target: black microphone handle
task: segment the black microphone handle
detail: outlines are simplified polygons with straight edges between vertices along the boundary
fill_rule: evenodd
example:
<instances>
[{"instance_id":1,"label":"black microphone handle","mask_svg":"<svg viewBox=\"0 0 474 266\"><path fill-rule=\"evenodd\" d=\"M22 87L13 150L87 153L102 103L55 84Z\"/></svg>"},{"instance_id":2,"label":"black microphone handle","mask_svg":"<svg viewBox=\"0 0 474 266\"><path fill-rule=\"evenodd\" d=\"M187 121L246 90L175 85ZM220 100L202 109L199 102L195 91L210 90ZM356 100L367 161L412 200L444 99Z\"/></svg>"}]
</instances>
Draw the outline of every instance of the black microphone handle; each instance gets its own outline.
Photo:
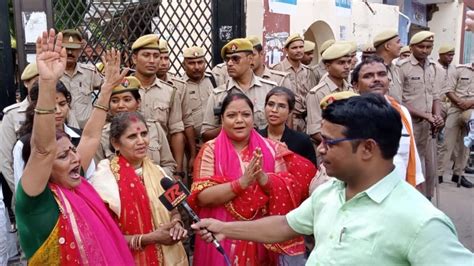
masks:
<instances>
[{"instance_id":1,"label":"black microphone handle","mask_svg":"<svg viewBox=\"0 0 474 266\"><path fill-rule=\"evenodd\" d=\"M191 217L192 220L196 223L200 221L200 219L197 215L188 204L186 200L184 200L180 205L182 206ZM225 256L225 252L223 248L217 240L212 232L210 232L213 238L212 244L213 242L213 244L219 252Z\"/></svg>"},{"instance_id":2,"label":"black microphone handle","mask_svg":"<svg viewBox=\"0 0 474 266\"><path fill-rule=\"evenodd\" d=\"M200 218L198 216L188 204L186 200L179 204L183 207L190 216L192 220L196 223L200 221Z\"/></svg>"}]
</instances>

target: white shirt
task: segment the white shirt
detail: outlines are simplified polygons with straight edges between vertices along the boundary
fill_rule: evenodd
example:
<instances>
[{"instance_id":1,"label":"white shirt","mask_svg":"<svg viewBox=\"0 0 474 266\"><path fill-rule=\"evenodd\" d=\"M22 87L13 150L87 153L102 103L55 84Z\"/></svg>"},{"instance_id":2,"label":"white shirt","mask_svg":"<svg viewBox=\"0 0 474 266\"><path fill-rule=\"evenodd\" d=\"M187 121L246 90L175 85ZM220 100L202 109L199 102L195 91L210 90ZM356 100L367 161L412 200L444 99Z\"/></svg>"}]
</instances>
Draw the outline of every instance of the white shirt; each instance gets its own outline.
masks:
<instances>
[{"instance_id":1,"label":"white shirt","mask_svg":"<svg viewBox=\"0 0 474 266\"><path fill-rule=\"evenodd\" d=\"M393 160L394 165L401 173L405 173L408 165L410 148L410 136L404 124L402 122L402 136L401 136L398 150ZM416 171L416 185L424 182L425 180L422 170L421 161L415 144ZM411 116L408 110L404 106L400 105L401 109L408 121L411 126L413 133L413 128L412 123ZM406 175L399 175L404 177Z\"/></svg>"}]
</instances>

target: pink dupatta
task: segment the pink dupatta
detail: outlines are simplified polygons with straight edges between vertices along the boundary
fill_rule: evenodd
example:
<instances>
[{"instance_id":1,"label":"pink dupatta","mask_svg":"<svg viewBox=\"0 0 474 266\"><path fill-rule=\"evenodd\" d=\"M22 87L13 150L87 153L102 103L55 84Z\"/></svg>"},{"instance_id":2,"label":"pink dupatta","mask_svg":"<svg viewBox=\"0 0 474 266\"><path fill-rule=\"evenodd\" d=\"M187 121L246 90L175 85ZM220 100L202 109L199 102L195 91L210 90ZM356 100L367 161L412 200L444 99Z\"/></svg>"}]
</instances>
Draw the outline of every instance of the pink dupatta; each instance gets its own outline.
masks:
<instances>
[{"instance_id":1,"label":"pink dupatta","mask_svg":"<svg viewBox=\"0 0 474 266\"><path fill-rule=\"evenodd\" d=\"M56 184L50 183L50 187L57 197L58 202L61 211L60 218L63 223L60 233L63 237L60 241L61 263L70 264L72 260L78 262L82 265L134 265L134 261L130 251L124 238L116 223L112 218L101 198L89 183L83 178L81 184L72 190L63 188Z\"/></svg>"}]
</instances>

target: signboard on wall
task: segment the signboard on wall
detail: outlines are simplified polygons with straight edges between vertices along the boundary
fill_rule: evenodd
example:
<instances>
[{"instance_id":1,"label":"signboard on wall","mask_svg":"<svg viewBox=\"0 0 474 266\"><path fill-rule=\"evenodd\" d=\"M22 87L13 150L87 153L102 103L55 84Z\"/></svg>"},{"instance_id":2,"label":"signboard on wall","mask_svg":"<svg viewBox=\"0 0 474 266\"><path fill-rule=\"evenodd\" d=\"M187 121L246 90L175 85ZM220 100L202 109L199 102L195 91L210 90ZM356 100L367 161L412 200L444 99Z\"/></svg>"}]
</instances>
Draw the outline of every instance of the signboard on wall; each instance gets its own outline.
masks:
<instances>
[{"instance_id":1,"label":"signboard on wall","mask_svg":"<svg viewBox=\"0 0 474 266\"><path fill-rule=\"evenodd\" d=\"M352 5L352 0L335 0L336 4L336 7L344 8L349 9L351 9Z\"/></svg>"},{"instance_id":2,"label":"signboard on wall","mask_svg":"<svg viewBox=\"0 0 474 266\"><path fill-rule=\"evenodd\" d=\"M350 17L352 12L352 0L335 0L336 10L336 15L340 17Z\"/></svg>"},{"instance_id":3,"label":"signboard on wall","mask_svg":"<svg viewBox=\"0 0 474 266\"><path fill-rule=\"evenodd\" d=\"M269 0L269 11L273 13L282 14L292 15L296 12L297 0Z\"/></svg>"}]
</instances>

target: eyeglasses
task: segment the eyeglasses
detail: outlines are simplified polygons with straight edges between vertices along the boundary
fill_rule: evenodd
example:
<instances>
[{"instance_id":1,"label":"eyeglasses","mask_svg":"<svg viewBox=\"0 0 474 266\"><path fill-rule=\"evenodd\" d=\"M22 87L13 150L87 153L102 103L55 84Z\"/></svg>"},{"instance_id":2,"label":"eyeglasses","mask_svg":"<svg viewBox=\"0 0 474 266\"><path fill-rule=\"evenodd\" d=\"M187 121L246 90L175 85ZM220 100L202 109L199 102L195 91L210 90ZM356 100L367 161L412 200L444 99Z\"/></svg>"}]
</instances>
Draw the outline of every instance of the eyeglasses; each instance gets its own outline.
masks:
<instances>
[{"instance_id":1,"label":"eyeglasses","mask_svg":"<svg viewBox=\"0 0 474 266\"><path fill-rule=\"evenodd\" d=\"M226 56L224 59L224 60L226 63L230 61L232 61L236 64L239 64L242 58L242 56L237 55L234 55L230 56Z\"/></svg>"},{"instance_id":2,"label":"eyeglasses","mask_svg":"<svg viewBox=\"0 0 474 266\"><path fill-rule=\"evenodd\" d=\"M322 140L321 143L326 150L337 144L341 142L348 141L355 141L362 140L364 139L358 138L344 138L332 139L328 139L322 136Z\"/></svg>"},{"instance_id":3,"label":"eyeglasses","mask_svg":"<svg viewBox=\"0 0 474 266\"><path fill-rule=\"evenodd\" d=\"M281 103L276 103L272 101L270 101L266 104L272 111L275 107L277 111L284 110L288 108L289 107L285 104Z\"/></svg>"}]
</instances>

